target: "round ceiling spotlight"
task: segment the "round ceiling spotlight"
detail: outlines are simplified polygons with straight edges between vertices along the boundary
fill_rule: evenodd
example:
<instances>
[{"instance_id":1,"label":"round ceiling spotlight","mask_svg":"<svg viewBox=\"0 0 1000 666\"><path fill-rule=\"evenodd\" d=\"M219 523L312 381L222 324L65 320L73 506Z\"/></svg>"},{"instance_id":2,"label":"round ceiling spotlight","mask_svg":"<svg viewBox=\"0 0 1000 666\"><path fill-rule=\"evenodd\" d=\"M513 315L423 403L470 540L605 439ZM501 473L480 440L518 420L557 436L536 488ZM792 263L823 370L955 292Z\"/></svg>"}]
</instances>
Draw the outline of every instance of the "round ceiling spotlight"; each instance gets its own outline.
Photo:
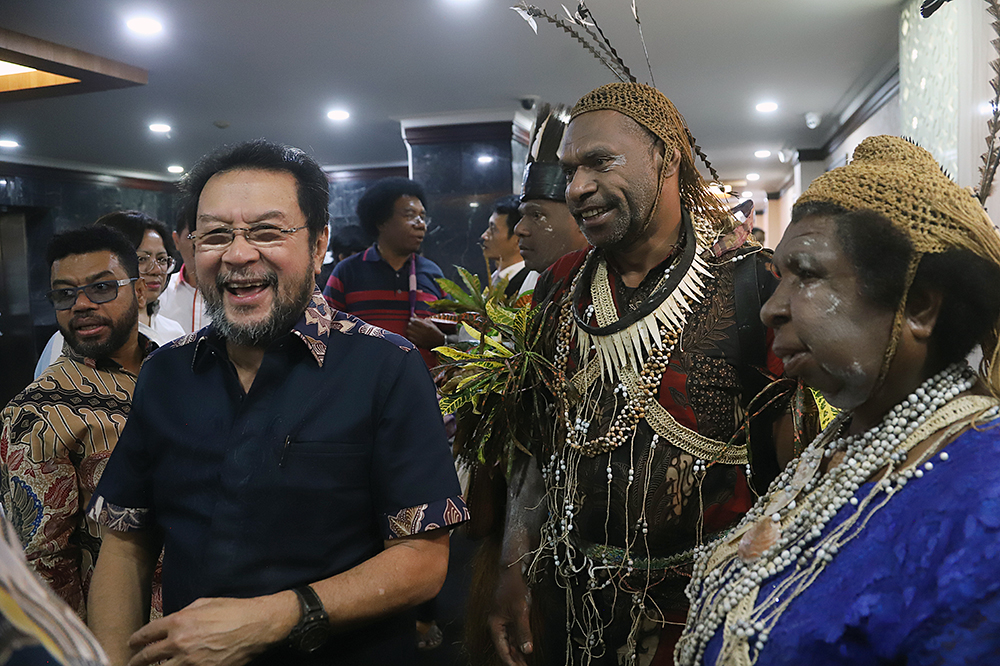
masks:
<instances>
[{"instance_id":1,"label":"round ceiling spotlight","mask_svg":"<svg viewBox=\"0 0 1000 666\"><path fill-rule=\"evenodd\" d=\"M772 113L778 109L777 103L773 102L763 102L756 105L756 111L763 113Z\"/></svg>"},{"instance_id":2,"label":"round ceiling spotlight","mask_svg":"<svg viewBox=\"0 0 1000 666\"><path fill-rule=\"evenodd\" d=\"M18 141L3 139L5 140L0 140L0 148L6 148L11 149L20 147Z\"/></svg>"},{"instance_id":3,"label":"round ceiling spotlight","mask_svg":"<svg viewBox=\"0 0 1000 666\"><path fill-rule=\"evenodd\" d=\"M350 118L350 114L347 110L341 109L335 109L328 112L327 115L328 119L335 121L342 121L346 120Z\"/></svg>"},{"instance_id":4,"label":"round ceiling spotlight","mask_svg":"<svg viewBox=\"0 0 1000 666\"><path fill-rule=\"evenodd\" d=\"M809 112L805 114L805 122L808 129L813 130L819 127L821 123L821 116L817 113L813 112Z\"/></svg>"},{"instance_id":5,"label":"round ceiling spotlight","mask_svg":"<svg viewBox=\"0 0 1000 666\"><path fill-rule=\"evenodd\" d=\"M154 123L149 125L149 130L155 133L167 133L171 131L171 126L167 124L159 123Z\"/></svg>"},{"instance_id":6,"label":"round ceiling spotlight","mask_svg":"<svg viewBox=\"0 0 1000 666\"><path fill-rule=\"evenodd\" d=\"M767 158L771 156L771 151L767 150L759 150L754 153L755 157L763 159L763 158Z\"/></svg>"},{"instance_id":7,"label":"round ceiling spotlight","mask_svg":"<svg viewBox=\"0 0 1000 666\"><path fill-rule=\"evenodd\" d=\"M752 198L753 196L753 192L748 190L742 192L741 195L744 198Z\"/></svg>"},{"instance_id":8,"label":"round ceiling spotlight","mask_svg":"<svg viewBox=\"0 0 1000 666\"><path fill-rule=\"evenodd\" d=\"M126 25L131 30L136 33L144 35L152 35L160 33L163 28L162 24L158 21L150 17L136 17L127 21Z\"/></svg>"},{"instance_id":9,"label":"round ceiling spotlight","mask_svg":"<svg viewBox=\"0 0 1000 666\"><path fill-rule=\"evenodd\" d=\"M478 164L489 164L495 161L493 157L489 155L481 155L477 158Z\"/></svg>"},{"instance_id":10,"label":"round ceiling spotlight","mask_svg":"<svg viewBox=\"0 0 1000 666\"><path fill-rule=\"evenodd\" d=\"M760 179L760 175L756 173L748 173L746 176L746 180L752 182L758 181Z\"/></svg>"},{"instance_id":11,"label":"round ceiling spotlight","mask_svg":"<svg viewBox=\"0 0 1000 666\"><path fill-rule=\"evenodd\" d=\"M184 172L184 167L177 165L171 165L167 167L167 172L174 174L180 174Z\"/></svg>"}]
</instances>

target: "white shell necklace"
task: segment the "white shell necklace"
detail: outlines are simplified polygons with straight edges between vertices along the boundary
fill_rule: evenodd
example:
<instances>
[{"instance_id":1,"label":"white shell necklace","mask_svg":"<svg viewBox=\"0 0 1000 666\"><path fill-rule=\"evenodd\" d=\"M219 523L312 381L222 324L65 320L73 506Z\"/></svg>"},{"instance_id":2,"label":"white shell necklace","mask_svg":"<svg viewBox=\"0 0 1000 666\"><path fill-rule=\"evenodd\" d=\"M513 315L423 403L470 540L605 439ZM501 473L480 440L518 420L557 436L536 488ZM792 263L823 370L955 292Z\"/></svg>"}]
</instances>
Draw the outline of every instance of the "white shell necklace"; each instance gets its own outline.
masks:
<instances>
[{"instance_id":1,"label":"white shell necklace","mask_svg":"<svg viewBox=\"0 0 1000 666\"><path fill-rule=\"evenodd\" d=\"M920 461L907 463L907 453L934 433L985 410L996 409L996 400L982 396L956 397L972 388L978 378L973 370L963 363L953 364L925 382L887 414L880 423L862 434L837 437L849 420L851 414L840 414L797 460L790 463L727 540L717 547L703 547L697 555L692 581L686 592L692 604L687 626L675 654L677 664L702 664L706 646L722 625L724 639L718 663L747 665L754 664L772 629L788 604L809 586L844 544L859 535L869 517L911 480L932 469L931 450ZM791 568L791 573L758 603L757 595L763 582ZM825 528L846 504L856 507L855 512L824 535ZM858 489L883 467L887 471L865 496L857 497ZM819 476L822 459L843 454L843 461ZM948 453L940 452L940 461L948 460Z\"/></svg>"}]
</instances>

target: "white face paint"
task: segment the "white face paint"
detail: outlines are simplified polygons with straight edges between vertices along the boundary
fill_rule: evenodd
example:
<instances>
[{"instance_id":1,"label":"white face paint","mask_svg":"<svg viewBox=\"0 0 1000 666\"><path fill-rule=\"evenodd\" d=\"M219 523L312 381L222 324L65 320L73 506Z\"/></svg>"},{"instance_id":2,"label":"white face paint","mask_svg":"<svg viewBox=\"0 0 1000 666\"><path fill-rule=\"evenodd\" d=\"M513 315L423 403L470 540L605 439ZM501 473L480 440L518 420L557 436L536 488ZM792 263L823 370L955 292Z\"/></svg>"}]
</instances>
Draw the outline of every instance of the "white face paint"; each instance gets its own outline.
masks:
<instances>
[{"instance_id":1,"label":"white face paint","mask_svg":"<svg viewBox=\"0 0 1000 666\"><path fill-rule=\"evenodd\" d=\"M874 388L891 333L893 313L873 304L863 295L854 266L844 252L836 234L836 223L824 216L811 216L790 226L775 251L774 261L782 276L778 288L762 309L761 317L775 332L773 350L782 359L787 374L820 391L831 404L841 409L855 409L868 401Z\"/></svg>"}]
</instances>

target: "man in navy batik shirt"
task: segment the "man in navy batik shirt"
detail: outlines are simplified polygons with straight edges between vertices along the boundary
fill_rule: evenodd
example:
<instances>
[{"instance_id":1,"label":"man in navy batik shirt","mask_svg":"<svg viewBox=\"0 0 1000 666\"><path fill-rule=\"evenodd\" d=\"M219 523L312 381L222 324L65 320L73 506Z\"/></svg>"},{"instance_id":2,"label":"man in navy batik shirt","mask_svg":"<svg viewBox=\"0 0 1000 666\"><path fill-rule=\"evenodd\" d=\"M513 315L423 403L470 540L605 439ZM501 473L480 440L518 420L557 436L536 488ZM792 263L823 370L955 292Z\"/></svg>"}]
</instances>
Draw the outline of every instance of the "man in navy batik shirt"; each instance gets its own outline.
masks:
<instances>
[{"instance_id":1,"label":"man in navy batik shirt","mask_svg":"<svg viewBox=\"0 0 1000 666\"><path fill-rule=\"evenodd\" d=\"M152 664L174 658L190 663L265 664L405 664L413 650L413 616L405 611L438 593L448 566L448 527L466 519L433 388L421 358L407 340L330 308L313 284L327 245L327 182L317 163L300 151L259 140L207 156L189 174L185 186L198 205L194 236L197 273L213 322L208 328L170 344L149 359L140 376L129 420L91 502L91 515L109 529L90 589L90 624L114 663ZM163 582L165 618L146 624L143 594L162 541L164 545Z\"/></svg>"}]
</instances>

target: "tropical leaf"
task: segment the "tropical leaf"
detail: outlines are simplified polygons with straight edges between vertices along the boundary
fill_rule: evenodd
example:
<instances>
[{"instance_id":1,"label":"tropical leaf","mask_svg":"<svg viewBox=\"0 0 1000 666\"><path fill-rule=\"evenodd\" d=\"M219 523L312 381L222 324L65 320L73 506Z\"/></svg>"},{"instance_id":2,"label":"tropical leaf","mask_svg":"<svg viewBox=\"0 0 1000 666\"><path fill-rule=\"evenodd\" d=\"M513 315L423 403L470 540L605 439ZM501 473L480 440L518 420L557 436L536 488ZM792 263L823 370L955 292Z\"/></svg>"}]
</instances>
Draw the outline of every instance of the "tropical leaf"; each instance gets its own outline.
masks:
<instances>
[{"instance_id":1,"label":"tropical leaf","mask_svg":"<svg viewBox=\"0 0 1000 666\"><path fill-rule=\"evenodd\" d=\"M477 298L465 292L461 287L451 280L443 278L436 278L436 281L446 295L451 299L461 304L466 310L481 311L478 305Z\"/></svg>"},{"instance_id":2,"label":"tropical leaf","mask_svg":"<svg viewBox=\"0 0 1000 666\"><path fill-rule=\"evenodd\" d=\"M474 354L459 350L452 347L444 346L440 346L433 349L432 351L438 355L455 361L477 360L481 356Z\"/></svg>"},{"instance_id":3,"label":"tropical leaf","mask_svg":"<svg viewBox=\"0 0 1000 666\"><path fill-rule=\"evenodd\" d=\"M468 290L468 294L472 300L476 303L476 311L485 311L485 304L483 300L481 283L478 276L474 274L462 267L455 266L459 273Z\"/></svg>"}]
</instances>

